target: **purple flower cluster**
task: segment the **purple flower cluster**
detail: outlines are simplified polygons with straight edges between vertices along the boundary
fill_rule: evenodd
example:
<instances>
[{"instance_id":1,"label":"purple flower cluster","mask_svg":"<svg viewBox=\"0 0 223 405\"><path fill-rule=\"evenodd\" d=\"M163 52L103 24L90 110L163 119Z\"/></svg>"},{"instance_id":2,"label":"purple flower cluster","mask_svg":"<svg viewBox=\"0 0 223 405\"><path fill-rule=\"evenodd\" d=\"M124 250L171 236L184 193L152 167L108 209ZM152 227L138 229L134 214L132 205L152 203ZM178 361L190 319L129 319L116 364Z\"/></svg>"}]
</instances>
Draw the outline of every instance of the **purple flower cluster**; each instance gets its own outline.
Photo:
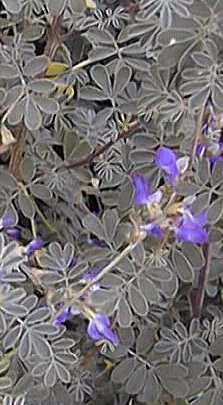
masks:
<instances>
[{"instance_id":1,"label":"purple flower cluster","mask_svg":"<svg viewBox=\"0 0 223 405\"><path fill-rule=\"evenodd\" d=\"M118 344L118 336L112 331L109 318L104 314L97 313L92 315L88 325L87 332L90 338L95 342L99 341L106 340L111 343L115 346ZM65 308L63 312L53 321L53 326L59 327L64 324L69 317L73 314L74 315L80 314L79 310L74 313L71 308ZM80 281L83 285L91 281L96 277L100 270L97 268L93 268L82 276ZM94 291L100 288L100 284L96 283L92 287L91 291Z\"/></svg>"},{"instance_id":2,"label":"purple flower cluster","mask_svg":"<svg viewBox=\"0 0 223 405\"><path fill-rule=\"evenodd\" d=\"M87 332L89 336L92 340L96 342L100 341L105 340L111 343L116 347L119 341L118 337L116 333L112 331L110 323L108 316L104 314L96 313L90 320L88 325ZM66 308L53 322L53 326L59 327L65 323L72 313L70 308Z\"/></svg>"},{"instance_id":3,"label":"purple flower cluster","mask_svg":"<svg viewBox=\"0 0 223 405\"><path fill-rule=\"evenodd\" d=\"M136 174L132 176L133 180L133 185L135 193L135 205L138 207L145 205L149 208L154 205L158 205L159 209L152 212L157 212L157 217L151 218L149 223L142 226L142 229L149 235L162 239L165 235L165 231L169 232L170 230L174 232L175 237L178 242L182 242L198 244L203 244L208 242L208 234L204 227L207 222L207 216L205 212L202 212L199 216L194 216L189 207L181 204L181 212L176 212L172 219L159 214L162 213L162 200L163 194L161 190L152 193L150 189L149 185L143 176ZM168 148L162 147L157 152L155 156L155 162L157 166L165 172L167 183L172 186L180 175L180 171L178 168L176 156L174 152Z\"/></svg>"}]
</instances>

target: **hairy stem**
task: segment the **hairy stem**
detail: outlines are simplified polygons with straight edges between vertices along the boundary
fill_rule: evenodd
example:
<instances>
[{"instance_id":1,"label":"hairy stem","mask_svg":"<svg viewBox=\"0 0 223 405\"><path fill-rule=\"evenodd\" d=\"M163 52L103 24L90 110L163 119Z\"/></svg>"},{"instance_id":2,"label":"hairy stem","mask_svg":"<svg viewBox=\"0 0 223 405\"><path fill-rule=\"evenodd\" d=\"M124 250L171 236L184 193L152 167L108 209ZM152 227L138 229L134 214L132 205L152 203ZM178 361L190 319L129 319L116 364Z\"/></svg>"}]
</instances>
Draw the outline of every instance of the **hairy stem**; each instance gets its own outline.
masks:
<instances>
[{"instance_id":1,"label":"hairy stem","mask_svg":"<svg viewBox=\"0 0 223 405\"><path fill-rule=\"evenodd\" d=\"M198 117L196 129L193 146L192 150L191 163L193 164L196 155L196 151L198 144L200 136L201 138L202 133L202 129L204 116L208 97L207 97L203 103L200 109L200 111Z\"/></svg>"},{"instance_id":2,"label":"hairy stem","mask_svg":"<svg viewBox=\"0 0 223 405\"><path fill-rule=\"evenodd\" d=\"M205 289L207 284L208 277L210 272L211 258L211 249L210 244L205 244L203 250L205 258L205 264L203 268L201 268L199 275L198 282L198 286L195 292L194 291L194 295L192 291L192 313L194 318L200 318L202 311L205 293Z\"/></svg>"},{"instance_id":3,"label":"hairy stem","mask_svg":"<svg viewBox=\"0 0 223 405\"><path fill-rule=\"evenodd\" d=\"M46 44L44 50L44 54L50 58L52 61L58 49L58 47L62 44L61 33L61 28L63 19L63 15L59 15L57 16L53 16L52 22L48 30L48 35Z\"/></svg>"}]
</instances>

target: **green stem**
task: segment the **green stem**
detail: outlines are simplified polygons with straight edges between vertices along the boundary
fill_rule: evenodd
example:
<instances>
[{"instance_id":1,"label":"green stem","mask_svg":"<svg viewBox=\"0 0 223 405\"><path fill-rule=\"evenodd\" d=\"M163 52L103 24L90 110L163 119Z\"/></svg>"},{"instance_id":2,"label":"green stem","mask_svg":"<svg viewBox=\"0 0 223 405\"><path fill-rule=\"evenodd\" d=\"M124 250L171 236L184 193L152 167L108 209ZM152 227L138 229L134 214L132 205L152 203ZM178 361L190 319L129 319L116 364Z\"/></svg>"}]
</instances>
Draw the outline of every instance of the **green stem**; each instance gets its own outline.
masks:
<instances>
[{"instance_id":1,"label":"green stem","mask_svg":"<svg viewBox=\"0 0 223 405\"><path fill-rule=\"evenodd\" d=\"M54 228L52 224L50 224L42 212L39 208L36 202L33 199L33 202L35 206L36 211L39 216L42 220L43 222L49 230L53 233L54 233L58 234L58 232L56 228Z\"/></svg>"}]
</instances>

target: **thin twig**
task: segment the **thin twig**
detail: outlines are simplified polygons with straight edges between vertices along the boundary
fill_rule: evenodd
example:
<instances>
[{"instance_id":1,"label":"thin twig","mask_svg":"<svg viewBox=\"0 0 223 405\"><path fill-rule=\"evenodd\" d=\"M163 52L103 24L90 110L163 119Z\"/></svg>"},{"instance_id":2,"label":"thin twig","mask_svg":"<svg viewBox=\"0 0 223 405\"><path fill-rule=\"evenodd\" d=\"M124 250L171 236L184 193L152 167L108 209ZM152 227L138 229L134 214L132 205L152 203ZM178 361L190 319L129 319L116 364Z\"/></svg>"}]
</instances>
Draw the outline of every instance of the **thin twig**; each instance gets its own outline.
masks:
<instances>
[{"instance_id":1,"label":"thin twig","mask_svg":"<svg viewBox=\"0 0 223 405\"><path fill-rule=\"evenodd\" d=\"M49 222L40 209L34 199L32 199L33 202L35 206L36 211L39 216L48 229L53 233L57 233L59 236L59 233L57 229Z\"/></svg>"},{"instance_id":2,"label":"thin twig","mask_svg":"<svg viewBox=\"0 0 223 405\"><path fill-rule=\"evenodd\" d=\"M139 237L139 239L134 242L131 243L117 256L106 266L98 273L96 277L84 286L75 296L75 300L82 296L89 288L99 281L111 270L125 257L133 250L144 237L145 237L143 232Z\"/></svg>"},{"instance_id":3,"label":"thin twig","mask_svg":"<svg viewBox=\"0 0 223 405\"><path fill-rule=\"evenodd\" d=\"M93 285L99 281L110 271L125 257L145 238L145 236L144 232L142 233L141 233L136 241L131 243L119 254L106 266L101 270L99 274L96 275L96 277L85 285L79 292L75 293L73 297L69 300L67 300L61 309L57 312L53 318L53 320L54 320L60 316L67 307L71 307L78 304L78 299L83 296L84 293Z\"/></svg>"},{"instance_id":4,"label":"thin twig","mask_svg":"<svg viewBox=\"0 0 223 405\"><path fill-rule=\"evenodd\" d=\"M205 263L204 267L200 269L200 271L198 281L198 286L196 290L193 295L192 300L192 313L194 318L200 318L202 311L205 293L205 289L207 284L208 277L210 272L211 260L211 249L210 244L205 244L203 248L203 250L205 258Z\"/></svg>"},{"instance_id":5,"label":"thin twig","mask_svg":"<svg viewBox=\"0 0 223 405\"><path fill-rule=\"evenodd\" d=\"M140 128L140 123L139 121L135 121L128 125L129 126L128 130L124 130L118 134L117 138L115 140L111 140L104 145L96 147L95 150L88 155L78 160L71 162L63 162L63 164L56 170L66 169L70 169L75 168L81 166L88 165L97 157L101 155L117 142L122 139L126 139L130 137L136 130Z\"/></svg>"},{"instance_id":6,"label":"thin twig","mask_svg":"<svg viewBox=\"0 0 223 405\"><path fill-rule=\"evenodd\" d=\"M44 50L44 54L50 58L52 61L58 49L62 42L61 37L61 29L63 17L63 15L56 15L58 16L53 16L52 22L48 30L48 35L46 44Z\"/></svg>"}]
</instances>

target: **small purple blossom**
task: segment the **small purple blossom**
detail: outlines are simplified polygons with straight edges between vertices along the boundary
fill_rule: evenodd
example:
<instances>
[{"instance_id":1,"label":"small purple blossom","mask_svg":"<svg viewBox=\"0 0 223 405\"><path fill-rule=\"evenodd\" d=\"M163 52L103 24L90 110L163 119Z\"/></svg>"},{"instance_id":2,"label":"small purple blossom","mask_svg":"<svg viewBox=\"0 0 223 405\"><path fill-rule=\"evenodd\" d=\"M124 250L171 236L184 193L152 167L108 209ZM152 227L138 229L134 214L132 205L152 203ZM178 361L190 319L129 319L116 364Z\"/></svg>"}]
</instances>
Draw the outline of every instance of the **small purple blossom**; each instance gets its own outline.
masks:
<instances>
[{"instance_id":1,"label":"small purple blossom","mask_svg":"<svg viewBox=\"0 0 223 405\"><path fill-rule=\"evenodd\" d=\"M87 272L81 277L80 282L80 283L85 284L89 283L90 282L99 274L100 270L98 268L94 268ZM99 283L95 283L95 284L91 286L89 290L91 291L95 291L101 288Z\"/></svg>"},{"instance_id":2,"label":"small purple blossom","mask_svg":"<svg viewBox=\"0 0 223 405\"><path fill-rule=\"evenodd\" d=\"M151 204L158 203L161 201L162 197L162 193L159 189L156 193L151 193L149 186L149 185L143 176L134 174L132 177L134 190L135 190L135 195L134 197L135 201L135 205L138 207L142 205L146 205Z\"/></svg>"},{"instance_id":3,"label":"small purple blossom","mask_svg":"<svg viewBox=\"0 0 223 405\"><path fill-rule=\"evenodd\" d=\"M87 330L88 334L91 339L95 341L106 340L110 342L115 346L117 346L118 342L118 338L117 334L112 331L109 318L104 314L95 314L95 315L89 322L89 324Z\"/></svg>"},{"instance_id":4,"label":"small purple blossom","mask_svg":"<svg viewBox=\"0 0 223 405\"><path fill-rule=\"evenodd\" d=\"M83 283L87 283L91 281L99 274L100 270L97 268L93 268L87 272L82 276L80 281Z\"/></svg>"},{"instance_id":5,"label":"small purple blossom","mask_svg":"<svg viewBox=\"0 0 223 405\"><path fill-rule=\"evenodd\" d=\"M1 218L0 221L0 228L7 229L13 227L15 225L15 221L12 215L8 214L7 214Z\"/></svg>"},{"instance_id":6,"label":"small purple blossom","mask_svg":"<svg viewBox=\"0 0 223 405\"><path fill-rule=\"evenodd\" d=\"M68 318L70 314L70 308L66 308L54 321L53 324L54 326L58 326L58 327L64 324L65 322Z\"/></svg>"},{"instance_id":7,"label":"small purple blossom","mask_svg":"<svg viewBox=\"0 0 223 405\"><path fill-rule=\"evenodd\" d=\"M21 238L21 233L20 229L14 228L10 228L12 229L7 229L6 232L8 236L14 240L20 240Z\"/></svg>"},{"instance_id":8,"label":"small purple blossom","mask_svg":"<svg viewBox=\"0 0 223 405\"><path fill-rule=\"evenodd\" d=\"M223 161L223 157L219 156L216 156L212 157L209 159L210 163L211 170L212 172L215 168L217 163L221 161Z\"/></svg>"},{"instance_id":9,"label":"small purple blossom","mask_svg":"<svg viewBox=\"0 0 223 405\"><path fill-rule=\"evenodd\" d=\"M88 241L89 244L95 246L100 247L102 248L107 246L107 244L103 241L93 237Z\"/></svg>"},{"instance_id":10,"label":"small purple blossom","mask_svg":"<svg viewBox=\"0 0 223 405\"><path fill-rule=\"evenodd\" d=\"M202 144L199 144L196 149L196 156L199 157L203 157L207 151L212 155L209 159L211 171L213 171L218 161L223 161L223 156L222 158L221 154L223 150L223 144L220 142L216 142L218 143L214 143L209 149L206 145Z\"/></svg>"},{"instance_id":11,"label":"small purple blossom","mask_svg":"<svg viewBox=\"0 0 223 405\"><path fill-rule=\"evenodd\" d=\"M171 185L173 185L176 179L179 175L179 171L177 166L177 162L175 153L170 149L166 147L160 147L156 153L155 158L155 162L158 167L163 170L167 175L167 182Z\"/></svg>"},{"instance_id":12,"label":"small purple blossom","mask_svg":"<svg viewBox=\"0 0 223 405\"><path fill-rule=\"evenodd\" d=\"M202 245L203 244L207 243L208 239L208 233L204 228L207 222L207 213L204 211L199 214L200 215L194 216L189 210L185 210L185 212L182 219L180 223L176 228L175 231L177 240L181 242L193 243Z\"/></svg>"},{"instance_id":13,"label":"small purple blossom","mask_svg":"<svg viewBox=\"0 0 223 405\"><path fill-rule=\"evenodd\" d=\"M212 117L212 122L210 123L206 122L203 126L202 131L202 133L206 136L210 135L214 130L213 125L214 125L214 121Z\"/></svg>"},{"instance_id":14,"label":"small purple blossom","mask_svg":"<svg viewBox=\"0 0 223 405\"><path fill-rule=\"evenodd\" d=\"M37 251L42 249L44 245L44 243L42 239L38 238L34 239L26 246L26 253L29 258L33 253L35 253Z\"/></svg>"}]
</instances>

